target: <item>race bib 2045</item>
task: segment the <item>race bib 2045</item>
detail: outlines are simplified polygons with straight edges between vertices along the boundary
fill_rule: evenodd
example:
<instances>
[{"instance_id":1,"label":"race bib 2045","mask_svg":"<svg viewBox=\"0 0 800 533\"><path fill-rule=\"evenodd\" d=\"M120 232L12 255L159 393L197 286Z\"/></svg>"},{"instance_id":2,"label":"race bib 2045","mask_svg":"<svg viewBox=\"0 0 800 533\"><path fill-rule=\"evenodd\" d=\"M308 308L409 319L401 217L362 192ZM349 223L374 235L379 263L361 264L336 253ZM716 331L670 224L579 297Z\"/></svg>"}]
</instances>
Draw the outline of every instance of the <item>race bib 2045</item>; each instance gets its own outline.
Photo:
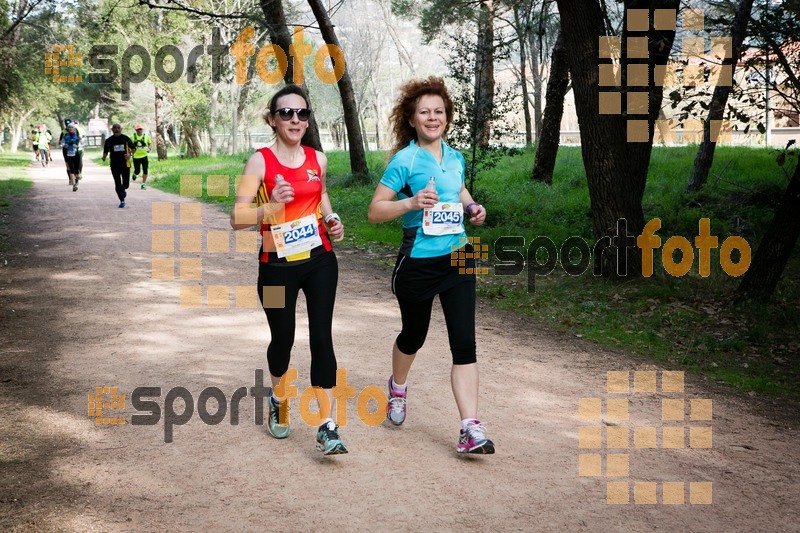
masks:
<instances>
[{"instance_id":1,"label":"race bib 2045","mask_svg":"<svg viewBox=\"0 0 800 533\"><path fill-rule=\"evenodd\" d=\"M459 202L454 203L450 202L438 202L431 208L424 209L423 214L423 233L427 235L443 235L458 234L464 231L463 226L463 205Z\"/></svg>"}]
</instances>

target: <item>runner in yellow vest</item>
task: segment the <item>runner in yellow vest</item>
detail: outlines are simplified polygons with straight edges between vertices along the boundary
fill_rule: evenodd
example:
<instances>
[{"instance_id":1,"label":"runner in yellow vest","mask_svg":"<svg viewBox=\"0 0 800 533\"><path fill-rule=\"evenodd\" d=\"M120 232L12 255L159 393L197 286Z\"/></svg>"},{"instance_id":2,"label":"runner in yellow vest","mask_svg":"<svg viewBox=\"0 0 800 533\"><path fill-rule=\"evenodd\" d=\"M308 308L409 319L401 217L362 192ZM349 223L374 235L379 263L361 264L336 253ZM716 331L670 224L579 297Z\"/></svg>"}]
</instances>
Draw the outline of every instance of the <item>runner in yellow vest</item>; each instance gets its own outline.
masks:
<instances>
[{"instance_id":1,"label":"runner in yellow vest","mask_svg":"<svg viewBox=\"0 0 800 533\"><path fill-rule=\"evenodd\" d=\"M42 166L48 166L51 159L49 154L50 146L50 141L52 140L52 136L44 124L40 124L39 130L34 139L37 145L41 159Z\"/></svg>"},{"instance_id":2,"label":"runner in yellow vest","mask_svg":"<svg viewBox=\"0 0 800 533\"><path fill-rule=\"evenodd\" d=\"M142 180L141 189L146 189L146 183L148 176L148 154L151 148L151 139L149 133L144 133L142 125L136 125L135 128L136 133L131 137L135 148L133 155L134 169L133 179L135 182L141 169L142 172Z\"/></svg>"}]
</instances>

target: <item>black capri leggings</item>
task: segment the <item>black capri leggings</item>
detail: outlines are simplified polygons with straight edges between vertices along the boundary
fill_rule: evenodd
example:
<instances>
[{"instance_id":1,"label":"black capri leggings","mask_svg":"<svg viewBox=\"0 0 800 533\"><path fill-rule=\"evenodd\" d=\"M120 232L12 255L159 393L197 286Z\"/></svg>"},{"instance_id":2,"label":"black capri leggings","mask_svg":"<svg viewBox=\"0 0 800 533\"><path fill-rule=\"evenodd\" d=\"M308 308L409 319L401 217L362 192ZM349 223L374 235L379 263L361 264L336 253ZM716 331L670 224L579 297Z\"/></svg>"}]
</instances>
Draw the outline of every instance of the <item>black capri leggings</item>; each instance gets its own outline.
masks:
<instances>
[{"instance_id":1,"label":"black capri leggings","mask_svg":"<svg viewBox=\"0 0 800 533\"><path fill-rule=\"evenodd\" d=\"M438 294L440 299L446 323L450 348L454 365L476 363L475 318L476 297L474 281L464 281ZM397 348L405 354L415 354L424 344L429 327L434 296L421 301L404 299L398 296L402 320L402 329L396 340Z\"/></svg>"},{"instance_id":2,"label":"black capri leggings","mask_svg":"<svg viewBox=\"0 0 800 533\"><path fill-rule=\"evenodd\" d=\"M332 340L332 320L338 277L338 264L335 254L331 251L313 257L297 265L260 263L258 282L258 293L263 305L264 287L283 286L285 295L285 305L281 308L264 307L271 334L271 340L266 354L270 373L277 377L283 376L288 369L295 336L295 314L298 291L303 290L307 304L311 358L310 380L312 385L328 389L335 386L337 365Z\"/></svg>"},{"instance_id":3,"label":"black capri leggings","mask_svg":"<svg viewBox=\"0 0 800 533\"><path fill-rule=\"evenodd\" d=\"M80 174L81 164L81 158L79 153L74 156L65 156L65 161L67 169L67 174Z\"/></svg>"},{"instance_id":4,"label":"black capri leggings","mask_svg":"<svg viewBox=\"0 0 800 533\"><path fill-rule=\"evenodd\" d=\"M138 175L141 170L143 175L148 175L148 156L143 158L133 158L134 168L134 175Z\"/></svg>"}]
</instances>

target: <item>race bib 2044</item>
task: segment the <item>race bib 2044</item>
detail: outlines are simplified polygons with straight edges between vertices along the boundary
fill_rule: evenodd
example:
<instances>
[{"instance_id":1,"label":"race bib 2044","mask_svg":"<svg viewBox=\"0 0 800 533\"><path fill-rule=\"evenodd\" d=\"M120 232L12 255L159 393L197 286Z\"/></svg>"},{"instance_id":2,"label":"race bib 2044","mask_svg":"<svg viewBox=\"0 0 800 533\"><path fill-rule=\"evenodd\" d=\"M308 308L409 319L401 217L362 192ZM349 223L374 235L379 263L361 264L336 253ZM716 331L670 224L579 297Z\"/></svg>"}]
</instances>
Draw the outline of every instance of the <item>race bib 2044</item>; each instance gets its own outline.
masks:
<instances>
[{"instance_id":1,"label":"race bib 2044","mask_svg":"<svg viewBox=\"0 0 800 533\"><path fill-rule=\"evenodd\" d=\"M271 226L271 232L277 255L281 258L292 255L309 251L322 244L316 216L313 214L302 218L282 224Z\"/></svg>"}]
</instances>

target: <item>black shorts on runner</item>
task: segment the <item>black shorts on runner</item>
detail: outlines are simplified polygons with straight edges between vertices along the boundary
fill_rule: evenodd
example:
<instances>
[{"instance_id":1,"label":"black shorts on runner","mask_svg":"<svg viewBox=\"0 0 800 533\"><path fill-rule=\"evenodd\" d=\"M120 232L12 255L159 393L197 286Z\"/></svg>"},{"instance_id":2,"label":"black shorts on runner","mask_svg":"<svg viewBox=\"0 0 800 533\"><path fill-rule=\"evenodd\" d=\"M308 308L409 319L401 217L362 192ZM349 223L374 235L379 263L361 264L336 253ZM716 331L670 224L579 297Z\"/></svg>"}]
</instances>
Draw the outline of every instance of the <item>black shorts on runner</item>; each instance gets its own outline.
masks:
<instances>
[{"instance_id":1,"label":"black shorts on runner","mask_svg":"<svg viewBox=\"0 0 800 533\"><path fill-rule=\"evenodd\" d=\"M459 260L450 254L429 258L414 258L399 253L392 277L392 293L406 300L415 301L421 301L432 297L461 283L468 282L475 282L475 262L474 258ZM474 250L471 243L457 251L462 258L465 253L471 256ZM459 273L470 268L471 274Z\"/></svg>"},{"instance_id":2,"label":"black shorts on runner","mask_svg":"<svg viewBox=\"0 0 800 533\"><path fill-rule=\"evenodd\" d=\"M69 156L65 157L65 161L69 174L80 174L80 155L75 156Z\"/></svg>"}]
</instances>

